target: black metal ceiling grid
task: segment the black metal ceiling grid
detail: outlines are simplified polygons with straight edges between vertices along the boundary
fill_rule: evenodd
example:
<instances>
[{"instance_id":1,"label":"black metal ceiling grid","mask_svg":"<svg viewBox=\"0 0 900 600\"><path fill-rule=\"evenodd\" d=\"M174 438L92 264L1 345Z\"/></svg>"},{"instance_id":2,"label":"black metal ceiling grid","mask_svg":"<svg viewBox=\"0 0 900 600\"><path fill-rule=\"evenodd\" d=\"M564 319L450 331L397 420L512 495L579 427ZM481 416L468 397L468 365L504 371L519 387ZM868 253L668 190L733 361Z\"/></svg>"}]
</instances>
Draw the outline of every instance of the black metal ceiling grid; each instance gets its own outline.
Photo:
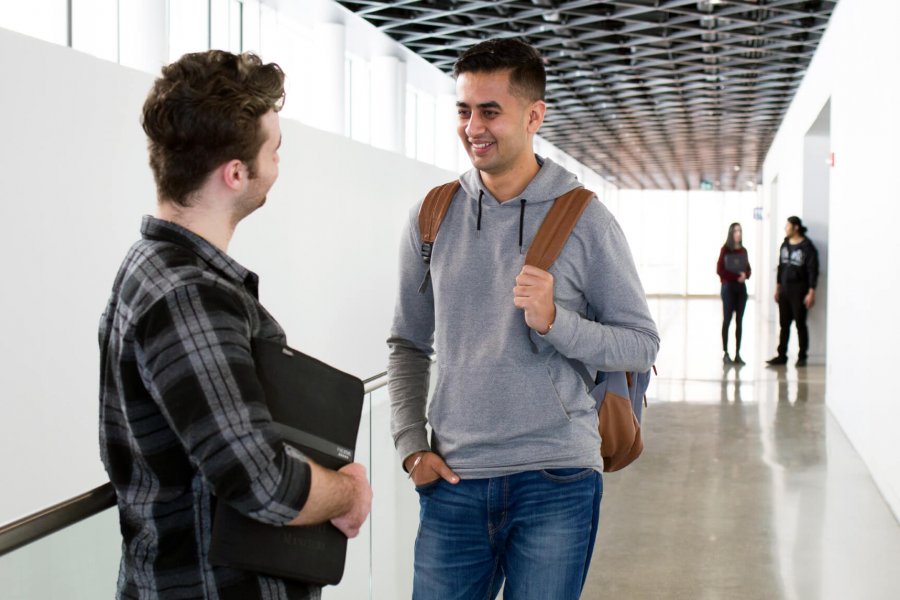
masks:
<instances>
[{"instance_id":1,"label":"black metal ceiling grid","mask_svg":"<svg viewBox=\"0 0 900 600\"><path fill-rule=\"evenodd\" d=\"M515 0L339 0L342 4L447 73L461 51L482 40L495 37L521 37L541 50L547 61L549 111L541 136L622 188L663 189L696 189L747 190L757 182L764 156L827 25L837 0Z\"/></svg>"}]
</instances>

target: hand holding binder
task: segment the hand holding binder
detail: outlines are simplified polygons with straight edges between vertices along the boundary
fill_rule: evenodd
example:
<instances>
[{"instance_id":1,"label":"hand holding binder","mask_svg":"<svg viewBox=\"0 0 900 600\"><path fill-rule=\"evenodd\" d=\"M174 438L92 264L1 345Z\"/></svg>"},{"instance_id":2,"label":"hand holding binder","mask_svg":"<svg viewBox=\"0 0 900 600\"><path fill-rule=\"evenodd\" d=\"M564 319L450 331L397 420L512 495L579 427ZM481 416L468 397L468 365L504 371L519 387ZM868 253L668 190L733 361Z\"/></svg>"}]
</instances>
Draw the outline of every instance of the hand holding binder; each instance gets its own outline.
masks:
<instances>
[{"instance_id":1,"label":"hand holding binder","mask_svg":"<svg viewBox=\"0 0 900 600\"><path fill-rule=\"evenodd\" d=\"M358 535L360 530L371 510L372 492L367 479L365 468L358 463L352 463L342 468L339 472L353 478L362 491L358 500L349 512L329 521L347 537L352 539Z\"/></svg>"}]
</instances>

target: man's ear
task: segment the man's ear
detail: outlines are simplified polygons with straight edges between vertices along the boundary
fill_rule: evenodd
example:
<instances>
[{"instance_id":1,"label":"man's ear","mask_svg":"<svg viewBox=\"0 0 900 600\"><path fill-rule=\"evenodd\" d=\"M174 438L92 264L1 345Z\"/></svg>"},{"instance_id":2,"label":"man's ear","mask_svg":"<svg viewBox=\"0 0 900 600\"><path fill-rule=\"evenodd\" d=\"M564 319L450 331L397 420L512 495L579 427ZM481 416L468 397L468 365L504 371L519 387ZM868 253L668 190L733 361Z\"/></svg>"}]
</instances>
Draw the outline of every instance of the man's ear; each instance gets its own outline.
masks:
<instances>
[{"instance_id":1,"label":"man's ear","mask_svg":"<svg viewBox=\"0 0 900 600\"><path fill-rule=\"evenodd\" d=\"M221 177L224 184L230 189L234 191L240 191L245 184L248 177L248 171L245 164L239 160L235 159L223 164L221 168Z\"/></svg>"},{"instance_id":2,"label":"man's ear","mask_svg":"<svg viewBox=\"0 0 900 600\"><path fill-rule=\"evenodd\" d=\"M528 114L528 132L534 134L537 132L543 123L546 111L546 103L542 100L537 100L531 104Z\"/></svg>"}]
</instances>

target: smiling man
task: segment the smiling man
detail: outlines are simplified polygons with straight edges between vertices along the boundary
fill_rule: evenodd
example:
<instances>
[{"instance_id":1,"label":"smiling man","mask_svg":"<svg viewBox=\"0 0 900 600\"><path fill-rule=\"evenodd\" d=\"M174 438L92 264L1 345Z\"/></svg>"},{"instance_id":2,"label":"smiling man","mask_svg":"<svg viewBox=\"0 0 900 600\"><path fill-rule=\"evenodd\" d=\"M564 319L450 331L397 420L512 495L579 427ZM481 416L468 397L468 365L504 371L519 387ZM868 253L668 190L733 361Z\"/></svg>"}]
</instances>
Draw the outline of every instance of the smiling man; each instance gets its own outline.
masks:
<instances>
[{"instance_id":1,"label":"smiling man","mask_svg":"<svg viewBox=\"0 0 900 600\"><path fill-rule=\"evenodd\" d=\"M609 211L596 199L588 205L550 272L524 265L525 254L554 200L580 185L575 176L550 160L534 155L533 140L545 117L545 71L540 53L524 42L508 39L485 41L463 53L456 64L458 132L474 168L464 174L436 238L428 265L422 259L417 205L413 208L401 247L399 293L391 335L389 370L393 435L400 457L420 496L420 525L416 543L413 597L417 600L494 598L503 585L505 598L570 600L580 596L594 547L602 488L596 406L571 360L605 371L648 370L660 343L623 233ZM426 416L430 355L436 353L439 374Z\"/></svg>"}]
</instances>

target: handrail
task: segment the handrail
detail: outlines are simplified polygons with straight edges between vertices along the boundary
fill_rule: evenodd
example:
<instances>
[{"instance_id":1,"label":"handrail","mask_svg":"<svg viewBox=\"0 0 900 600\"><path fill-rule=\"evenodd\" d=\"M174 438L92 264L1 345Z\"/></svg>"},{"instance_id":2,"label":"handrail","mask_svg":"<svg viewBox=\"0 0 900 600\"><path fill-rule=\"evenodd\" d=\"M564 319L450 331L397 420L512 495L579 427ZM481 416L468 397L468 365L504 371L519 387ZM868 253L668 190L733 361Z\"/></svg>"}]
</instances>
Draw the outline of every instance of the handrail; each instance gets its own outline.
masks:
<instances>
[{"instance_id":1,"label":"handrail","mask_svg":"<svg viewBox=\"0 0 900 600\"><path fill-rule=\"evenodd\" d=\"M116 493L111 483L107 483L89 491L4 525L0 526L0 557L58 531L87 519L116 505ZM364 393L368 394L387 385L387 372L382 372L364 380Z\"/></svg>"},{"instance_id":2,"label":"handrail","mask_svg":"<svg viewBox=\"0 0 900 600\"><path fill-rule=\"evenodd\" d=\"M387 385L388 381L387 372L385 371L368 378L364 380L364 392L367 394Z\"/></svg>"},{"instance_id":3,"label":"handrail","mask_svg":"<svg viewBox=\"0 0 900 600\"><path fill-rule=\"evenodd\" d=\"M89 518L116 505L116 493L110 482L89 491L2 526L0 526L0 556Z\"/></svg>"}]
</instances>

